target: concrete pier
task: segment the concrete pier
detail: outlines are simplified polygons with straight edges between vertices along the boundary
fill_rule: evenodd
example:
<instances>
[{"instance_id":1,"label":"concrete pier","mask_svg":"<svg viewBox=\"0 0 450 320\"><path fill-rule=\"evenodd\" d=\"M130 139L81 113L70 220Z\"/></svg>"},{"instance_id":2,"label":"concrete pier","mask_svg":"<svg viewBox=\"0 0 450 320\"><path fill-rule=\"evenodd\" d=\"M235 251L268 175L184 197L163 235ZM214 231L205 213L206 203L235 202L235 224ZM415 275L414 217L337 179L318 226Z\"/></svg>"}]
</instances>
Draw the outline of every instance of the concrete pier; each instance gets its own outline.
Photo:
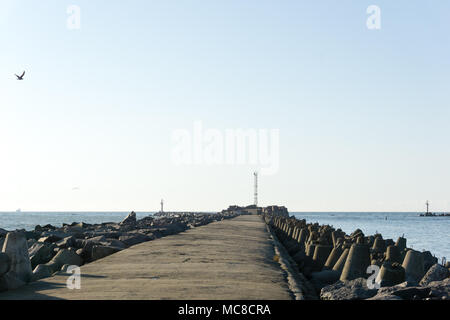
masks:
<instances>
[{"instance_id":1,"label":"concrete pier","mask_svg":"<svg viewBox=\"0 0 450 320\"><path fill-rule=\"evenodd\" d=\"M274 243L261 216L245 215L236 218L213 223L178 234L143 243L81 267L81 289L70 290L66 286L68 274L62 274L32 283L16 290L0 293L0 299L152 299L231 299L242 300L251 299L260 300L281 299L285 300L294 298L289 286L286 274L275 258Z\"/></svg>"}]
</instances>

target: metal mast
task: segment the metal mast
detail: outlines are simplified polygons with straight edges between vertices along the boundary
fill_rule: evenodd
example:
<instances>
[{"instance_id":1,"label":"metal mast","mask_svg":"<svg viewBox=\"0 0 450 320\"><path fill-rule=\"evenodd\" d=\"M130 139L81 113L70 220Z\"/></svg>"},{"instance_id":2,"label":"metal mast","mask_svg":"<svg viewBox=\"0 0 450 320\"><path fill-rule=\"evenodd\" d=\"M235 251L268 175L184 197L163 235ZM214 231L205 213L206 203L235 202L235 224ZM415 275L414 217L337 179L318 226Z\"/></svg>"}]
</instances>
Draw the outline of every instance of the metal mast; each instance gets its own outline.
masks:
<instances>
[{"instance_id":1,"label":"metal mast","mask_svg":"<svg viewBox=\"0 0 450 320\"><path fill-rule=\"evenodd\" d=\"M257 206L258 204L258 174L255 170L254 175L254 205Z\"/></svg>"},{"instance_id":2,"label":"metal mast","mask_svg":"<svg viewBox=\"0 0 450 320\"><path fill-rule=\"evenodd\" d=\"M429 202L427 199L426 203L427 209L427 213L429 213Z\"/></svg>"},{"instance_id":3,"label":"metal mast","mask_svg":"<svg viewBox=\"0 0 450 320\"><path fill-rule=\"evenodd\" d=\"M163 209L164 202L162 198L161 200L161 204L160 202L161 206L161 213L164 212Z\"/></svg>"}]
</instances>

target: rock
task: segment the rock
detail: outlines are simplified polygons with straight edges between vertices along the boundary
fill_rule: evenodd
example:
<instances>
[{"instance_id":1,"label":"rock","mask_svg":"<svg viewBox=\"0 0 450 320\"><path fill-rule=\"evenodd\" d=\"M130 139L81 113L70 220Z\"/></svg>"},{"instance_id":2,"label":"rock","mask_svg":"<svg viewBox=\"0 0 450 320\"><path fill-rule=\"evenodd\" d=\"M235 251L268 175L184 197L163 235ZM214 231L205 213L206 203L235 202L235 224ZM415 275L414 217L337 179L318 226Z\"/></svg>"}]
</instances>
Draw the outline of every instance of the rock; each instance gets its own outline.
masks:
<instances>
[{"instance_id":1,"label":"rock","mask_svg":"<svg viewBox=\"0 0 450 320\"><path fill-rule=\"evenodd\" d=\"M48 235L50 236L45 236L38 239L38 242L51 243L52 243L62 240L60 239L64 239L62 237L55 235Z\"/></svg>"},{"instance_id":2,"label":"rock","mask_svg":"<svg viewBox=\"0 0 450 320\"><path fill-rule=\"evenodd\" d=\"M51 267L45 264L38 264L34 270L33 269L32 281L37 281L44 278L47 278L52 276L53 271Z\"/></svg>"},{"instance_id":3,"label":"rock","mask_svg":"<svg viewBox=\"0 0 450 320\"><path fill-rule=\"evenodd\" d=\"M429 296L430 292L430 288L415 287L411 287L409 288L405 288L397 290L392 292L392 294L400 297L405 300L412 300L423 299Z\"/></svg>"},{"instance_id":4,"label":"rock","mask_svg":"<svg viewBox=\"0 0 450 320\"><path fill-rule=\"evenodd\" d=\"M40 232L30 231L24 231L26 236L27 240L30 240L37 241L37 240L41 235L41 233Z\"/></svg>"},{"instance_id":5,"label":"rock","mask_svg":"<svg viewBox=\"0 0 450 320\"><path fill-rule=\"evenodd\" d=\"M7 230L0 228L0 239L2 237L6 237L6 236L8 232Z\"/></svg>"},{"instance_id":6,"label":"rock","mask_svg":"<svg viewBox=\"0 0 450 320\"><path fill-rule=\"evenodd\" d=\"M66 249L61 249L50 262L46 264L52 269L53 273L60 270L63 265L65 264L81 266L82 264L82 260L80 256L78 255L73 251Z\"/></svg>"},{"instance_id":7,"label":"rock","mask_svg":"<svg viewBox=\"0 0 450 320\"><path fill-rule=\"evenodd\" d=\"M424 271L425 273L434 265L438 263L438 259L432 255L430 251L423 251L422 254L424 262Z\"/></svg>"},{"instance_id":8,"label":"rock","mask_svg":"<svg viewBox=\"0 0 450 320\"><path fill-rule=\"evenodd\" d=\"M436 264L431 267L425 275L420 282L421 287L422 286L426 286L430 283L434 281L441 281L445 279L450 276L450 273L448 269L436 263Z\"/></svg>"},{"instance_id":9,"label":"rock","mask_svg":"<svg viewBox=\"0 0 450 320\"><path fill-rule=\"evenodd\" d=\"M120 224L121 225L135 224L137 220L136 219L136 214L134 211L130 213Z\"/></svg>"},{"instance_id":10,"label":"rock","mask_svg":"<svg viewBox=\"0 0 450 320\"><path fill-rule=\"evenodd\" d=\"M94 237L84 240L83 245L83 247L87 247L85 246L90 243L97 244L101 243L102 242L106 241L106 240L105 236L101 235L102 236L98 236Z\"/></svg>"},{"instance_id":11,"label":"rock","mask_svg":"<svg viewBox=\"0 0 450 320\"><path fill-rule=\"evenodd\" d=\"M5 253L1 253L0 251L0 277L7 273L10 269L11 265L11 260L9 256Z\"/></svg>"},{"instance_id":12,"label":"rock","mask_svg":"<svg viewBox=\"0 0 450 320\"><path fill-rule=\"evenodd\" d=\"M28 248L33 247L31 246L37 242L37 240L33 239L29 239L28 241L27 239L27 244Z\"/></svg>"},{"instance_id":13,"label":"rock","mask_svg":"<svg viewBox=\"0 0 450 320\"><path fill-rule=\"evenodd\" d=\"M69 264L66 264L62 266L60 270L62 272L67 273L67 271L70 266Z\"/></svg>"},{"instance_id":14,"label":"rock","mask_svg":"<svg viewBox=\"0 0 450 320\"><path fill-rule=\"evenodd\" d=\"M8 255L11 260L11 266L9 272L14 272L18 279L24 282L28 282L31 278L32 272L30 260L28 252L28 247L26 238L24 232L9 232L6 237L3 247L2 251Z\"/></svg>"},{"instance_id":15,"label":"rock","mask_svg":"<svg viewBox=\"0 0 450 320\"><path fill-rule=\"evenodd\" d=\"M377 289L369 289L367 286L367 280L363 278L359 278L354 280L348 281L339 281L334 284L325 287L321 289L320 295L321 300L359 300L371 298L377 294Z\"/></svg>"},{"instance_id":16,"label":"rock","mask_svg":"<svg viewBox=\"0 0 450 320\"><path fill-rule=\"evenodd\" d=\"M322 288L328 285L330 285L338 281L341 274L337 271L329 270L323 270L319 272L314 272L311 274L311 278L310 280L311 284L315 287L317 292L320 292Z\"/></svg>"},{"instance_id":17,"label":"rock","mask_svg":"<svg viewBox=\"0 0 450 320\"><path fill-rule=\"evenodd\" d=\"M93 245L91 256L92 261L94 261L105 257L115 253L122 250L122 248L112 247L103 246L99 246L95 245L94 247Z\"/></svg>"},{"instance_id":18,"label":"rock","mask_svg":"<svg viewBox=\"0 0 450 320\"><path fill-rule=\"evenodd\" d=\"M110 246L124 249L128 247L126 244L119 240L113 239L105 239L107 240L101 243L101 244L106 246Z\"/></svg>"},{"instance_id":19,"label":"rock","mask_svg":"<svg viewBox=\"0 0 450 320\"><path fill-rule=\"evenodd\" d=\"M128 246L132 246L146 241L152 240L152 238L144 234L139 233L135 233L131 234L132 233L125 235L119 237L119 241L123 242L124 244Z\"/></svg>"},{"instance_id":20,"label":"rock","mask_svg":"<svg viewBox=\"0 0 450 320\"><path fill-rule=\"evenodd\" d=\"M435 297L448 300L450 297L450 278L446 278L445 280L440 281L436 281L429 283L427 287L430 289L429 297Z\"/></svg>"},{"instance_id":21,"label":"rock","mask_svg":"<svg viewBox=\"0 0 450 320\"><path fill-rule=\"evenodd\" d=\"M57 242L56 241L56 246L60 248L67 248L76 246L76 241L75 237L71 236L69 236Z\"/></svg>"},{"instance_id":22,"label":"rock","mask_svg":"<svg viewBox=\"0 0 450 320\"><path fill-rule=\"evenodd\" d=\"M400 297L395 295L391 295L391 294L386 293L384 294L378 294L371 298L365 299L368 300L404 300Z\"/></svg>"},{"instance_id":23,"label":"rock","mask_svg":"<svg viewBox=\"0 0 450 320\"><path fill-rule=\"evenodd\" d=\"M32 269L34 269L37 265L42 264L44 264L48 262L52 259L55 254L54 250L55 246L54 244L38 242L34 243L28 250Z\"/></svg>"},{"instance_id":24,"label":"rock","mask_svg":"<svg viewBox=\"0 0 450 320\"><path fill-rule=\"evenodd\" d=\"M18 274L17 274L13 271L11 271L6 274L0 277L0 292L17 289L18 288L23 286L27 283L20 279ZM31 280L31 275L30 278Z\"/></svg>"}]
</instances>

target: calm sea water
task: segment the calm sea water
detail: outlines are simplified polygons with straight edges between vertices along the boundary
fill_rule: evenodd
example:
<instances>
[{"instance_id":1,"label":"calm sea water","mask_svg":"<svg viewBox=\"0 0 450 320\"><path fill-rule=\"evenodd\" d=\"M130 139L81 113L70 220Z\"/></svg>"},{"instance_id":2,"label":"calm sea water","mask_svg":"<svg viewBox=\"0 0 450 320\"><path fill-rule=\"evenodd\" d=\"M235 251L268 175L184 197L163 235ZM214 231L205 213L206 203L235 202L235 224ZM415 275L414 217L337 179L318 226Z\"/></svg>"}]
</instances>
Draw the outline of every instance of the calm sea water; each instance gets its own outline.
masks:
<instances>
[{"instance_id":1,"label":"calm sea water","mask_svg":"<svg viewBox=\"0 0 450 320\"><path fill-rule=\"evenodd\" d=\"M75 222L82 222L94 224L94 223L115 222L121 222L130 212L19 212L21 213L13 212L0 212L0 228L8 230L24 229L27 230L34 230L36 225L44 225L49 224L60 227L64 223L69 224ZM151 215L154 212L135 212L138 219Z\"/></svg>"},{"instance_id":2,"label":"calm sea water","mask_svg":"<svg viewBox=\"0 0 450 320\"><path fill-rule=\"evenodd\" d=\"M395 241L398 237L403 235L407 238L408 246L420 251L429 249L437 258L446 257L450 260L450 217L418 217L419 213L383 213L313 212L297 212L292 214L301 219L305 219L309 222L317 222L321 224L329 224L336 228L340 228L348 234L359 228L367 235L378 232L382 234L384 238L391 238ZM31 230L37 225L51 224L59 227L63 223L82 222L91 223L114 222L121 222L130 212L23 212L19 213L13 212L0 212L0 228L8 230L22 229ZM154 214L151 212L136 212L138 219Z\"/></svg>"},{"instance_id":3,"label":"calm sea water","mask_svg":"<svg viewBox=\"0 0 450 320\"><path fill-rule=\"evenodd\" d=\"M336 228L340 228L348 234L359 228L363 231L365 235L371 235L377 232L382 234L385 239L392 238L395 242L398 237L404 235L407 239L407 246L420 251L425 250L431 251L432 254L439 258L445 257L450 261L450 217L419 217L419 213L382 213L316 212L313 213L305 212L290 213L300 219L304 219L308 222L331 225Z\"/></svg>"}]
</instances>

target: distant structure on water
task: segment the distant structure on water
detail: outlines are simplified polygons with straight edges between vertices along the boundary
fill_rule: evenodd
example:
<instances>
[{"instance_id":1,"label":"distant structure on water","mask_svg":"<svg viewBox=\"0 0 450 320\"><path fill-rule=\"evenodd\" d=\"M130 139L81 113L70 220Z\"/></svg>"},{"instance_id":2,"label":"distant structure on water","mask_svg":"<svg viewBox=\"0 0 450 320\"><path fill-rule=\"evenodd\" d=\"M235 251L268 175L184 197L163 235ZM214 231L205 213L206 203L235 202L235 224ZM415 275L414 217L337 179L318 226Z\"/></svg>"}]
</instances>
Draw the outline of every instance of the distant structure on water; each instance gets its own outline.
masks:
<instances>
[{"instance_id":1,"label":"distant structure on water","mask_svg":"<svg viewBox=\"0 0 450 320\"><path fill-rule=\"evenodd\" d=\"M242 206L232 205L227 208L228 209L222 210L222 214L228 213L233 214L231 213L242 214L260 214L277 215L285 217L289 217L289 214L287 208L283 206L271 205L273 206L263 207L259 207L255 205Z\"/></svg>"},{"instance_id":2,"label":"distant structure on water","mask_svg":"<svg viewBox=\"0 0 450 320\"><path fill-rule=\"evenodd\" d=\"M432 213L429 210L429 202L427 199L426 204L426 213L424 214L420 214L421 217L450 217L450 213L445 214L445 213L440 214Z\"/></svg>"}]
</instances>

